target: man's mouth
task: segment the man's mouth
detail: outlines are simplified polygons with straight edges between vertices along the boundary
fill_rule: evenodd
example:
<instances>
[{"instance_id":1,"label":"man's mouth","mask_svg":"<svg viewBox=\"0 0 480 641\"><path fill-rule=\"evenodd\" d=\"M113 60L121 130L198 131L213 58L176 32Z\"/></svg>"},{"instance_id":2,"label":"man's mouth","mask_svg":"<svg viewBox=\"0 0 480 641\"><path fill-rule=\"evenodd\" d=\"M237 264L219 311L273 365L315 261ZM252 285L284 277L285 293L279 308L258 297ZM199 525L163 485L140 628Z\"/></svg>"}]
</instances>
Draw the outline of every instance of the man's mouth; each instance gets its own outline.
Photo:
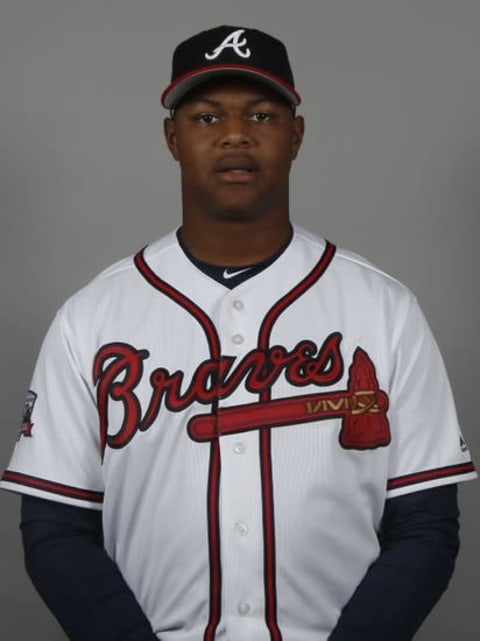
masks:
<instances>
[{"instance_id":1,"label":"man's mouth","mask_svg":"<svg viewBox=\"0 0 480 641\"><path fill-rule=\"evenodd\" d=\"M235 183L250 182L259 170L258 164L252 159L248 157L239 155L232 155L221 158L215 166L215 172L221 177L222 181Z\"/></svg>"}]
</instances>

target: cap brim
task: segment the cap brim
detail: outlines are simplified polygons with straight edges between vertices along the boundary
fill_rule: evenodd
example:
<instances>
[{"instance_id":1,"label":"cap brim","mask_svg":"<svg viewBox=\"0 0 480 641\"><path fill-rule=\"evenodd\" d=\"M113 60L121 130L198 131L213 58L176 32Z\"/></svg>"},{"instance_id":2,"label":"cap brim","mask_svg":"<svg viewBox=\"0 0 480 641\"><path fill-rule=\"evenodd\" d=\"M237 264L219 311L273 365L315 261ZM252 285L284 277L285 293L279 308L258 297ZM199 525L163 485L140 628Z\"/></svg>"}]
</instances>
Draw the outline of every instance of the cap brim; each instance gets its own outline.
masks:
<instances>
[{"instance_id":1,"label":"cap brim","mask_svg":"<svg viewBox=\"0 0 480 641\"><path fill-rule=\"evenodd\" d=\"M259 68L242 65L226 65L222 65L199 68L178 78L165 89L161 96L161 102L164 107L168 109L173 109L184 96L196 86L208 80L221 77L229 77L233 76L253 79L263 83L270 87L281 95L287 102L293 106L298 106L301 102L301 98L294 88L275 76Z\"/></svg>"}]
</instances>

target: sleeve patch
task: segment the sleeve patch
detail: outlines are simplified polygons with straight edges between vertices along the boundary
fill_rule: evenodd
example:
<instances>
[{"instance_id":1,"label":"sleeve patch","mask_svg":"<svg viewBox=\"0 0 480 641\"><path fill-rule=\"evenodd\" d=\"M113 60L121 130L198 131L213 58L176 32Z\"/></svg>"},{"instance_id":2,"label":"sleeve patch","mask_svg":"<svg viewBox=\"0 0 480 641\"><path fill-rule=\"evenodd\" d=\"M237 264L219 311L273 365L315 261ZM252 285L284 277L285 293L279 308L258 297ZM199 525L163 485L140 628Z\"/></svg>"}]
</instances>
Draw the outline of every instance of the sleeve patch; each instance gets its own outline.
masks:
<instances>
[{"instance_id":1,"label":"sleeve patch","mask_svg":"<svg viewBox=\"0 0 480 641\"><path fill-rule=\"evenodd\" d=\"M33 390L29 390L26 396L24 405L22 421L19 438L22 436L27 437L31 437L33 428L32 415L37 397L37 394Z\"/></svg>"}]
</instances>

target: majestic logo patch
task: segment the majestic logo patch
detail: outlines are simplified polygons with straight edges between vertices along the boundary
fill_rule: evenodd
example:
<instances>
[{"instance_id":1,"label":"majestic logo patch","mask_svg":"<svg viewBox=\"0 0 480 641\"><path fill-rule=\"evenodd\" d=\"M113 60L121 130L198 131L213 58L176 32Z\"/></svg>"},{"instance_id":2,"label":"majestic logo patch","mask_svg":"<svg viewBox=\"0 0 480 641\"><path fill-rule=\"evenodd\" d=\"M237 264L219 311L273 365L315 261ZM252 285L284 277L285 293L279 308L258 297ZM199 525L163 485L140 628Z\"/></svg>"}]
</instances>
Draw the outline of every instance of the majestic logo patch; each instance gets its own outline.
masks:
<instances>
[{"instance_id":1,"label":"majestic logo patch","mask_svg":"<svg viewBox=\"0 0 480 641\"><path fill-rule=\"evenodd\" d=\"M241 29L231 33L225 38L221 44L210 53L206 52L204 55L207 60L214 60L222 53L224 49L232 48L239 57L244 58L248 58L251 56L251 52L247 46L247 39L245 36L241 41L240 39L245 30ZM246 47L243 51L242 47Z\"/></svg>"},{"instance_id":2,"label":"majestic logo patch","mask_svg":"<svg viewBox=\"0 0 480 641\"><path fill-rule=\"evenodd\" d=\"M34 391L30 390L27 393L25 400L21 428L19 438L22 436L31 437L32 435L33 422L31 420L32 415L35 403L37 398L37 394Z\"/></svg>"},{"instance_id":3,"label":"majestic logo patch","mask_svg":"<svg viewBox=\"0 0 480 641\"><path fill-rule=\"evenodd\" d=\"M283 346L275 345L265 350L255 348L240 359L226 355L219 360L208 359L200 363L194 372L190 381L185 381L185 373L179 370L171 372L161 366L150 373L149 379L152 390L149 402L144 412L136 390L144 375L144 362L149 356L149 352L124 343L113 343L103 346L96 355L93 374L94 383L97 387L97 404L99 413L102 453L107 446L117 449L125 447L137 432L149 429L158 416L163 405L169 412L183 411L196 402L205 405L217 404L218 400L228 398L241 384L251 393L262 395L282 376L295 388L313 385L319 387L331 386L343 378L344 364L340 349L341 334L336 332L329 335L319 348L313 341L301 341L289 351ZM190 420L187 427L188 435L195 441L208 441L222 435L257 429L299 424L335 418L342 419L342 425L339 438L341 446L347 449L372 449L390 444L390 431L387 417L388 397L379 387L374 366L365 350L357 347L350 367L347 389L278 399L261 400L250 404L221 408L211 414L199 414ZM122 403L123 407L123 419L119 425L109 425L109 407L112 402Z\"/></svg>"}]
</instances>

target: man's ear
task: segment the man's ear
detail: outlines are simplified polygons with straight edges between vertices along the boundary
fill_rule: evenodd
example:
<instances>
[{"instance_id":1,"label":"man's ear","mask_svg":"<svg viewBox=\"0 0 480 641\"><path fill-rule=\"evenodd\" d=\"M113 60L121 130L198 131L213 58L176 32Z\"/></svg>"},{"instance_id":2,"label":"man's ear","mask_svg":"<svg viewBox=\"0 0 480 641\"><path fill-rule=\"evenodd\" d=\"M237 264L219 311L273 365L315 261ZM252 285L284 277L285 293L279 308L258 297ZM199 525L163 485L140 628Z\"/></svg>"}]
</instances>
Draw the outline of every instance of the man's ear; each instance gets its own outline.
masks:
<instances>
[{"instance_id":1,"label":"man's ear","mask_svg":"<svg viewBox=\"0 0 480 641\"><path fill-rule=\"evenodd\" d=\"M175 121L173 117L167 117L164 121L164 134L167 146L174 159L177 161L179 160L178 147L177 143L176 126Z\"/></svg>"},{"instance_id":2,"label":"man's ear","mask_svg":"<svg viewBox=\"0 0 480 641\"><path fill-rule=\"evenodd\" d=\"M305 128L305 124L303 116L295 116L293 121L292 144L292 160L295 160L297 156L303 140Z\"/></svg>"}]
</instances>

